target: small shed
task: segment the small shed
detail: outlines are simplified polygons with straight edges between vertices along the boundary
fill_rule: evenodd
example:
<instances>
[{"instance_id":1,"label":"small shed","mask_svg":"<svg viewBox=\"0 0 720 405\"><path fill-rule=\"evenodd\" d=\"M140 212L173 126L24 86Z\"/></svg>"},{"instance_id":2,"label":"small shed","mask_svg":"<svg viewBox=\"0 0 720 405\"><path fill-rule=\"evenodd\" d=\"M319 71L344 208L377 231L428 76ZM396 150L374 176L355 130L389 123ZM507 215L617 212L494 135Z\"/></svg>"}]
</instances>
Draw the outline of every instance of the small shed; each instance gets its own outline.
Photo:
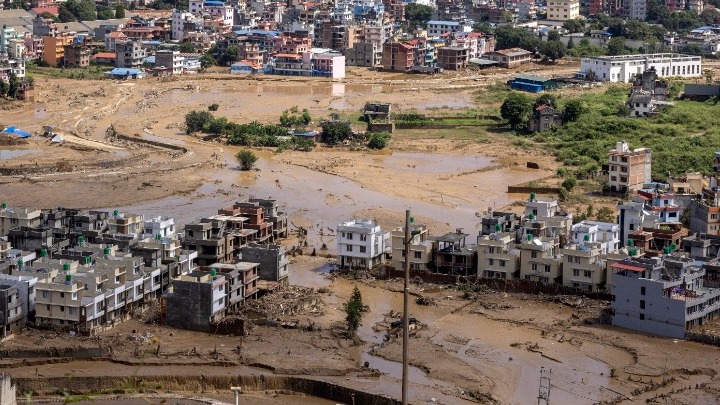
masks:
<instances>
[{"instance_id":1,"label":"small shed","mask_svg":"<svg viewBox=\"0 0 720 405\"><path fill-rule=\"evenodd\" d=\"M389 118L391 111L391 104L389 103L369 102L365 104L364 113L365 120L368 121L371 119L376 119L385 120Z\"/></svg>"}]
</instances>

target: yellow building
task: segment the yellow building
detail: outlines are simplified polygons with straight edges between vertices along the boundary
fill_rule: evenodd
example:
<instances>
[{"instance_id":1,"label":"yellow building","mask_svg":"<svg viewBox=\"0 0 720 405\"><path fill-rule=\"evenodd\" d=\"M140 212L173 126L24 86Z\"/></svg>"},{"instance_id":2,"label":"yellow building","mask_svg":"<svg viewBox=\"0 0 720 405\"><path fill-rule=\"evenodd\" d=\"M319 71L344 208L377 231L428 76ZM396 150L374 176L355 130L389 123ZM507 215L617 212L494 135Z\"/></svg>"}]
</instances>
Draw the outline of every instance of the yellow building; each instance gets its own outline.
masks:
<instances>
[{"instance_id":1,"label":"yellow building","mask_svg":"<svg viewBox=\"0 0 720 405\"><path fill-rule=\"evenodd\" d=\"M42 38L44 50L43 61L44 61L51 66L56 67L60 66L62 63L65 55L64 46L72 44L73 37L69 36L60 36L56 37L46 36Z\"/></svg>"},{"instance_id":2,"label":"yellow building","mask_svg":"<svg viewBox=\"0 0 720 405\"><path fill-rule=\"evenodd\" d=\"M580 14L580 5L578 0L549 0L547 3L547 20L564 21L577 18Z\"/></svg>"}]
</instances>

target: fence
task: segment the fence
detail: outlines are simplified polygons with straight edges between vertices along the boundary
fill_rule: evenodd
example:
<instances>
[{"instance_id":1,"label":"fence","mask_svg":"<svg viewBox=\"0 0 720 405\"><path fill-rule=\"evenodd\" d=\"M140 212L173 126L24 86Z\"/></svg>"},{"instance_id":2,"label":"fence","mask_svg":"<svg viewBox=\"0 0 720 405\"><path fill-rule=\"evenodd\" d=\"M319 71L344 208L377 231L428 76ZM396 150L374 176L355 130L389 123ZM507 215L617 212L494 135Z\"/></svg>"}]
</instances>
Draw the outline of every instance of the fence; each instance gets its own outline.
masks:
<instances>
[{"instance_id":1,"label":"fence","mask_svg":"<svg viewBox=\"0 0 720 405\"><path fill-rule=\"evenodd\" d=\"M685 339L715 346L720 346L720 336L701 333L690 332L686 332Z\"/></svg>"}]
</instances>

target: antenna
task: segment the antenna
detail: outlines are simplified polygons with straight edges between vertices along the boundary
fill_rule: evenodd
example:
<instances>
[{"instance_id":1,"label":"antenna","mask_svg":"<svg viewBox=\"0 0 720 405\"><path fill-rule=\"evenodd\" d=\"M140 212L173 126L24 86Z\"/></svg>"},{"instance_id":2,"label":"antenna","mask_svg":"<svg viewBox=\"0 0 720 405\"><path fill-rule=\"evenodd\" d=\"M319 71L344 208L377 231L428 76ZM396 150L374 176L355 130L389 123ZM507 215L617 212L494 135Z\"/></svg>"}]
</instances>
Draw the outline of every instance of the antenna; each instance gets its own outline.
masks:
<instances>
[{"instance_id":1,"label":"antenna","mask_svg":"<svg viewBox=\"0 0 720 405\"><path fill-rule=\"evenodd\" d=\"M551 370L547 370L543 367L541 367L540 374L540 379L538 395L538 405L549 405L550 391L551 387L550 380L550 374Z\"/></svg>"}]
</instances>

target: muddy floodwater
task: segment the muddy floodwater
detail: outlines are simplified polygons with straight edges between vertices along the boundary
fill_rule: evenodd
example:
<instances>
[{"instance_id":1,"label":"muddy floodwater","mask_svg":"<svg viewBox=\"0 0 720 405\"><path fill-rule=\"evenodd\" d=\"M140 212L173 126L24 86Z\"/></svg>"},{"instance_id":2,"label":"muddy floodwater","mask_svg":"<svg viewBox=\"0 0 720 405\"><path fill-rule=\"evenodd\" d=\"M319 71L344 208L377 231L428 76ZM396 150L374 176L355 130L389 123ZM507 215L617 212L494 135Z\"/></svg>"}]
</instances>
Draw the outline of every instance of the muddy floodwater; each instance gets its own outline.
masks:
<instances>
[{"instance_id":1,"label":"muddy floodwater","mask_svg":"<svg viewBox=\"0 0 720 405\"><path fill-rule=\"evenodd\" d=\"M36 153L42 151L39 149L20 149L18 150L0 150L0 161L12 159L17 158L31 154Z\"/></svg>"}]
</instances>

